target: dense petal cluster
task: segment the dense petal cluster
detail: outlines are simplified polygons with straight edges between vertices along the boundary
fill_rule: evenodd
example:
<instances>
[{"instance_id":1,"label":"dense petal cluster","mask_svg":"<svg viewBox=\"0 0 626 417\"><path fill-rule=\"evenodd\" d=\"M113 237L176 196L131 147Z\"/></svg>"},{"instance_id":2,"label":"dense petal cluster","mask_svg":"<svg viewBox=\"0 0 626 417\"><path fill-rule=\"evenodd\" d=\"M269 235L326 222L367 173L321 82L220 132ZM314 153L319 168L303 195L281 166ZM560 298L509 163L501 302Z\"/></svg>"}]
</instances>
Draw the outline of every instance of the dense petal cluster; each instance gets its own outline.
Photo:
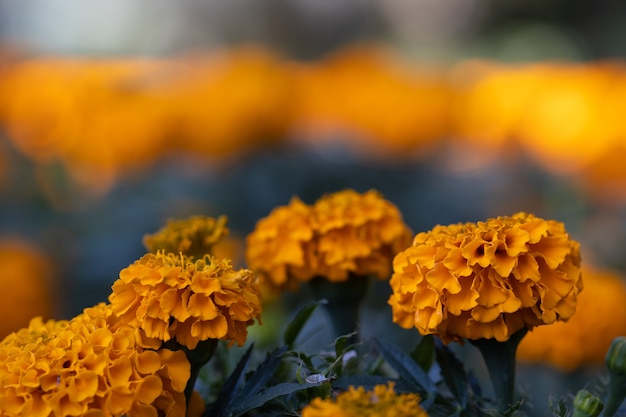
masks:
<instances>
[{"instance_id":1,"label":"dense petal cluster","mask_svg":"<svg viewBox=\"0 0 626 417\"><path fill-rule=\"evenodd\" d=\"M579 243L570 239L562 223L552 220L545 220L526 213L518 213L510 217L496 217L483 222L437 226L429 232L417 233L411 246L394 258L394 272L390 281L393 292L389 299L393 312L393 321L405 328L415 327L423 334L438 334L446 343L452 340L494 338L499 341L505 341L517 330L569 319L575 312L578 294L582 289Z\"/></svg>"},{"instance_id":2,"label":"dense petal cluster","mask_svg":"<svg viewBox=\"0 0 626 417\"><path fill-rule=\"evenodd\" d=\"M397 394L394 390L394 384L390 382L386 385L377 385L370 392L361 387L350 386L348 390L340 394L334 399L324 399L317 397L302 410L302 417L428 417L427 412L420 407L420 397L415 393Z\"/></svg>"},{"instance_id":3,"label":"dense petal cluster","mask_svg":"<svg viewBox=\"0 0 626 417\"><path fill-rule=\"evenodd\" d=\"M248 269L233 270L230 260L221 260L208 256L195 260L180 254L148 253L120 272L119 279L114 282L109 299L113 309L122 322L137 327L149 338L165 342L172 339L193 350L198 342L210 339L221 339L243 345L247 337L247 327L260 318L261 310L261 297L254 273Z\"/></svg>"},{"instance_id":4,"label":"dense petal cluster","mask_svg":"<svg viewBox=\"0 0 626 417\"><path fill-rule=\"evenodd\" d=\"M153 234L144 236L144 246L151 252L155 253L160 250L177 254L182 251L183 255L201 257L206 254L212 254L212 248L223 238L228 235L229 231L226 225L227 221L227 216L221 216L216 219L211 217L199 216L193 216L187 219L179 220L170 219L163 228Z\"/></svg>"},{"instance_id":5,"label":"dense petal cluster","mask_svg":"<svg viewBox=\"0 0 626 417\"><path fill-rule=\"evenodd\" d=\"M572 371L584 365L600 365L604 363L605 355L614 338L623 335L626 328L626 284L623 278L614 272L606 270L601 271L583 267L583 274L585 278L585 290L579 296L577 307L577 312L569 321L548 326L541 326L528 333L518 347L517 356L522 361L548 363L564 371ZM597 320L601 317L610 317L610 320Z\"/></svg>"},{"instance_id":6,"label":"dense petal cluster","mask_svg":"<svg viewBox=\"0 0 626 417\"><path fill-rule=\"evenodd\" d=\"M352 190L346 190L323 196L311 206L294 197L288 205L276 208L265 218L258 222L255 229L247 238L246 258L249 266L260 274L268 284L280 288L295 288L301 281L308 281L315 277L322 277L333 282L346 281L351 274L362 276L373 275L380 279L388 278L391 272L391 261L394 255L409 244L412 233L403 220L399 209L373 190L360 194Z\"/></svg>"},{"instance_id":7,"label":"dense petal cluster","mask_svg":"<svg viewBox=\"0 0 626 417\"><path fill-rule=\"evenodd\" d=\"M6 337L0 344L0 417L43 417L79 416L98 417L155 417L160 416L185 417L185 403L184 390L190 375L190 365L182 351L144 349L138 345L133 329L120 323L112 313L110 305L101 303L70 320L45 322L39 318L32 320L29 326Z\"/></svg>"}]
</instances>

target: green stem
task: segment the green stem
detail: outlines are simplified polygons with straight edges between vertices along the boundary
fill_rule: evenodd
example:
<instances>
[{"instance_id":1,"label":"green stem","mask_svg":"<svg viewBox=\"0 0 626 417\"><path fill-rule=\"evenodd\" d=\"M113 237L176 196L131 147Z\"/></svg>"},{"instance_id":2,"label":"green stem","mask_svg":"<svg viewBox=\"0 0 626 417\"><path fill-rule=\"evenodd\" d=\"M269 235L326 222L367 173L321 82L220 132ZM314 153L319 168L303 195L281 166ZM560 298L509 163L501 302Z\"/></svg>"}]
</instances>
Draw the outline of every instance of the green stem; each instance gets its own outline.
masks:
<instances>
[{"instance_id":1,"label":"green stem","mask_svg":"<svg viewBox=\"0 0 626 417\"><path fill-rule=\"evenodd\" d=\"M497 404L499 412L504 412L514 403L515 383L516 350L520 342L527 332L526 327L514 333L506 342L500 342L495 339L483 339L470 340L470 342L478 348L484 360L490 376L496 397Z\"/></svg>"},{"instance_id":2,"label":"green stem","mask_svg":"<svg viewBox=\"0 0 626 417\"><path fill-rule=\"evenodd\" d=\"M359 322L359 310L361 302L364 299L368 289L370 280L368 276L359 276L351 274L345 282L331 282L323 277L316 277L309 281L309 286L316 300L326 299L327 303L325 307L333 326L335 333L335 337L346 335L357 331ZM352 343L357 342L357 336L353 335L347 342Z\"/></svg>"},{"instance_id":3,"label":"green stem","mask_svg":"<svg viewBox=\"0 0 626 417\"><path fill-rule=\"evenodd\" d=\"M174 351L183 349L191 365L190 376L185 389L185 396L187 405L188 407L201 368L211 359L217 347L219 340L217 339L209 339L199 342L195 349L191 350L185 346L180 344L173 339L163 344L163 347Z\"/></svg>"},{"instance_id":4,"label":"green stem","mask_svg":"<svg viewBox=\"0 0 626 417\"><path fill-rule=\"evenodd\" d=\"M603 416L607 417L611 417L615 415L623 401L626 395L626 375L617 374L612 372L610 375L610 380L606 399L605 403Z\"/></svg>"}]
</instances>

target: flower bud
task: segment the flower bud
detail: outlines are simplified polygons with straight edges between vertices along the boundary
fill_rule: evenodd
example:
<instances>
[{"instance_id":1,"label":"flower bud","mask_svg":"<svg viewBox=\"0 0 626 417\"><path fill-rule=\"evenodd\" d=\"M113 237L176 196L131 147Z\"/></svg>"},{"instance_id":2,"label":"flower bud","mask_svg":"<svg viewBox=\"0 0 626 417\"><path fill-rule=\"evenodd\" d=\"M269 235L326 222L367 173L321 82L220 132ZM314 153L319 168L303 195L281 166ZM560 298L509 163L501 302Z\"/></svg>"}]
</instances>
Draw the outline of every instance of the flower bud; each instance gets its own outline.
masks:
<instances>
[{"instance_id":1,"label":"flower bud","mask_svg":"<svg viewBox=\"0 0 626 417\"><path fill-rule=\"evenodd\" d=\"M613 373L619 375L626 375L626 337L621 336L614 339L611 344L605 358L606 364L609 370Z\"/></svg>"},{"instance_id":2,"label":"flower bud","mask_svg":"<svg viewBox=\"0 0 626 417\"><path fill-rule=\"evenodd\" d=\"M582 389L576 395L573 401L574 408L574 412L573 417L595 417L599 416L604 406L603 402L600 398L586 390Z\"/></svg>"},{"instance_id":3,"label":"flower bud","mask_svg":"<svg viewBox=\"0 0 626 417\"><path fill-rule=\"evenodd\" d=\"M607 397L605 402L604 417L610 417L614 416L626 396L626 336L614 338L606 355L606 364L610 372L610 376Z\"/></svg>"}]
</instances>

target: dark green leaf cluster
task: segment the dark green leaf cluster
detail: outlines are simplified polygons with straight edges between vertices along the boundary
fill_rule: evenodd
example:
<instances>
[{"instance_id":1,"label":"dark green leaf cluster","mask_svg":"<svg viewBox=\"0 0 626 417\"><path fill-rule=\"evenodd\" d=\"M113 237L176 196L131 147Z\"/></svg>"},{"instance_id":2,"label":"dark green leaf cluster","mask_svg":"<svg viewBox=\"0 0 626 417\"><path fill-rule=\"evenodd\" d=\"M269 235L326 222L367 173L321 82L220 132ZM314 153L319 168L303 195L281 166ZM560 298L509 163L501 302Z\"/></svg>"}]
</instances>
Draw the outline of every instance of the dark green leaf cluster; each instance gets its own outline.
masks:
<instances>
[{"instance_id":1,"label":"dark green leaf cluster","mask_svg":"<svg viewBox=\"0 0 626 417\"><path fill-rule=\"evenodd\" d=\"M297 349L297 340L306 323L321 302L315 302L302 308L287 326L283 336L284 345L268 353L253 368L254 356L254 346L250 345L228 376L223 372L219 392L210 402L204 417L269 416L299 416L303 407L316 397L327 398L353 386L362 386L368 390L377 385L392 381L397 393L416 393L420 395L422 407L433 417L454 416L462 417L499 416L492 401L482 396L482 391L476 378L468 372L454 353L436 337L424 336L414 350L410 353L383 339L375 338L362 343L353 341L355 334L349 334L338 337L328 351L304 352ZM504 416L521 416L521 402L504 412ZM218 349L217 358L225 353ZM212 398L208 393L201 393L207 398Z\"/></svg>"}]
</instances>

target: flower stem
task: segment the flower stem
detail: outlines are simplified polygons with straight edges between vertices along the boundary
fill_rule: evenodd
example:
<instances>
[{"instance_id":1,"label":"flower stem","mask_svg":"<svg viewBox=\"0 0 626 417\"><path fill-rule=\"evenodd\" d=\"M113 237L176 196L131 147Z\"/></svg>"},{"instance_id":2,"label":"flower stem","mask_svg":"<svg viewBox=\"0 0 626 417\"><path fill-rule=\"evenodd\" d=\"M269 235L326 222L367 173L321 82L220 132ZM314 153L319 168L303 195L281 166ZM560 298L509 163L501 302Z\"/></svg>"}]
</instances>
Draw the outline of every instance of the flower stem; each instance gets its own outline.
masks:
<instances>
[{"instance_id":1,"label":"flower stem","mask_svg":"<svg viewBox=\"0 0 626 417\"><path fill-rule=\"evenodd\" d=\"M611 374L610 379L604 410L603 416L610 417L614 416L618 410L626 395L626 375L621 375Z\"/></svg>"},{"instance_id":2,"label":"flower stem","mask_svg":"<svg viewBox=\"0 0 626 417\"><path fill-rule=\"evenodd\" d=\"M516 351L520 342L527 332L526 327L514 333L506 342L500 342L495 339L487 339L483 338L469 341L479 349L487 367L494 390L498 409L501 412L505 412L514 402L515 380Z\"/></svg>"},{"instance_id":3,"label":"flower stem","mask_svg":"<svg viewBox=\"0 0 626 417\"><path fill-rule=\"evenodd\" d=\"M309 286L316 300L326 299L328 302L325 307L328 313L334 329L336 338L357 331L359 320L359 311L360 305L366 294L369 286L369 277L365 276L359 276L351 274L345 282L331 282L323 277L316 277L309 281ZM357 339L356 334L347 340L353 344Z\"/></svg>"},{"instance_id":4,"label":"flower stem","mask_svg":"<svg viewBox=\"0 0 626 417\"><path fill-rule=\"evenodd\" d=\"M185 389L185 396L187 405L188 407L192 395L197 378L201 369L212 357L217 347L219 340L217 339L206 339L208 340L198 342L196 348L192 350L172 339L163 345L163 347L172 350L183 350L185 353L191 365L190 376Z\"/></svg>"}]
</instances>

